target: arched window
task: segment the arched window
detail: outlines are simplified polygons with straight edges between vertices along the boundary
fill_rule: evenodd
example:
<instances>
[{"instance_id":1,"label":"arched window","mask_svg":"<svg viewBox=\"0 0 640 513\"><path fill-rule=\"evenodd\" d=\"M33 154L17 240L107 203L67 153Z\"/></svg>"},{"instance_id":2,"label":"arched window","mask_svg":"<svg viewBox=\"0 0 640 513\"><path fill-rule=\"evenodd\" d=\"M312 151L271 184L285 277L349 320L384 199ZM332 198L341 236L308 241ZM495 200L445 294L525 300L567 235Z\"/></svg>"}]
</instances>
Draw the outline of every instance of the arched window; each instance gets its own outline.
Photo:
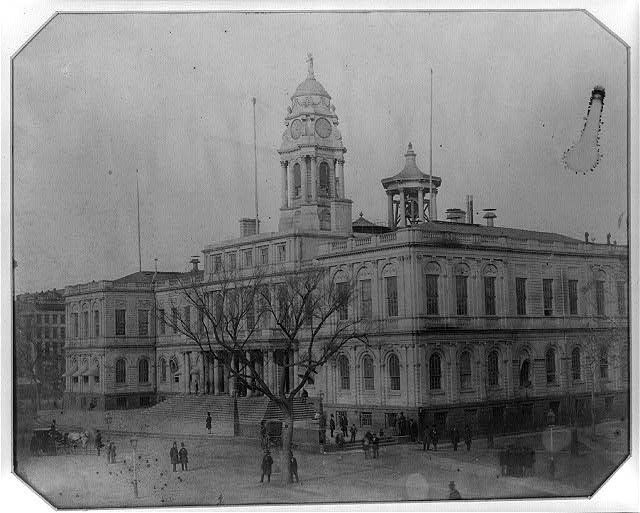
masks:
<instances>
[{"instance_id":1,"label":"arched window","mask_svg":"<svg viewBox=\"0 0 640 513\"><path fill-rule=\"evenodd\" d=\"M297 163L293 165L293 170L294 188L295 196L299 196L301 193L301 174L300 165L301 164Z\"/></svg>"},{"instance_id":2,"label":"arched window","mask_svg":"<svg viewBox=\"0 0 640 513\"><path fill-rule=\"evenodd\" d=\"M115 379L116 383L126 383L126 361L123 359L117 359L115 367L115 372L116 374Z\"/></svg>"},{"instance_id":3,"label":"arched window","mask_svg":"<svg viewBox=\"0 0 640 513\"><path fill-rule=\"evenodd\" d=\"M520 371L520 387L528 387L530 384L530 363L529 359L524 359L521 364Z\"/></svg>"},{"instance_id":4,"label":"arched window","mask_svg":"<svg viewBox=\"0 0 640 513\"><path fill-rule=\"evenodd\" d=\"M177 361L175 358L172 358L169 363L169 367L171 374L175 374L177 373L179 369Z\"/></svg>"},{"instance_id":5,"label":"arched window","mask_svg":"<svg viewBox=\"0 0 640 513\"><path fill-rule=\"evenodd\" d=\"M600 378L606 380L609 378L608 365L608 353L607 348L603 346L600 350L600 356L599 360L600 368Z\"/></svg>"},{"instance_id":6,"label":"arched window","mask_svg":"<svg viewBox=\"0 0 640 513\"><path fill-rule=\"evenodd\" d=\"M400 390L400 366L398 357L394 353L389 357L388 366L389 370L390 388L392 390Z\"/></svg>"},{"instance_id":7,"label":"arched window","mask_svg":"<svg viewBox=\"0 0 640 513\"><path fill-rule=\"evenodd\" d=\"M460 383L461 389L467 389L471 388L472 371L471 366L471 355L467 350L461 354L460 359Z\"/></svg>"},{"instance_id":8,"label":"arched window","mask_svg":"<svg viewBox=\"0 0 640 513\"><path fill-rule=\"evenodd\" d=\"M350 390L350 371L348 358L344 355L340 355L338 359L338 367L340 382L340 388L343 390Z\"/></svg>"},{"instance_id":9,"label":"arched window","mask_svg":"<svg viewBox=\"0 0 640 513\"><path fill-rule=\"evenodd\" d=\"M432 390L441 390L441 358L439 354L435 353L431 355L429 360L430 388Z\"/></svg>"},{"instance_id":10,"label":"arched window","mask_svg":"<svg viewBox=\"0 0 640 513\"><path fill-rule=\"evenodd\" d=\"M318 192L320 196L329 196L330 180L330 170L329 166L326 162L322 162L319 167L318 180L319 178L319 190Z\"/></svg>"},{"instance_id":11,"label":"arched window","mask_svg":"<svg viewBox=\"0 0 640 513\"><path fill-rule=\"evenodd\" d=\"M579 381L581 378L581 356L579 347L576 347L572 350L571 359L572 377L574 381Z\"/></svg>"},{"instance_id":12,"label":"arched window","mask_svg":"<svg viewBox=\"0 0 640 513\"><path fill-rule=\"evenodd\" d=\"M149 383L149 362L146 358L139 361L138 366L139 379L139 383Z\"/></svg>"},{"instance_id":13,"label":"arched window","mask_svg":"<svg viewBox=\"0 0 640 513\"><path fill-rule=\"evenodd\" d=\"M363 368L364 390L374 390L374 372L373 361L370 355L365 355L362 362Z\"/></svg>"},{"instance_id":14,"label":"arched window","mask_svg":"<svg viewBox=\"0 0 640 513\"><path fill-rule=\"evenodd\" d=\"M549 348L546 353L545 357L546 375L546 379L547 383L555 383L556 379L556 369L555 352L553 348Z\"/></svg>"},{"instance_id":15,"label":"arched window","mask_svg":"<svg viewBox=\"0 0 640 513\"><path fill-rule=\"evenodd\" d=\"M440 266L435 262L431 262L425 266L425 307L427 315L439 315L438 300L438 279L440 272Z\"/></svg>"},{"instance_id":16,"label":"arched window","mask_svg":"<svg viewBox=\"0 0 640 513\"><path fill-rule=\"evenodd\" d=\"M159 363L160 369L160 381L162 382L166 382L167 378L167 366L165 358L161 358Z\"/></svg>"},{"instance_id":17,"label":"arched window","mask_svg":"<svg viewBox=\"0 0 640 513\"><path fill-rule=\"evenodd\" d=\"M499 360L497 351L491 351L488 356L487 362L488 382L488 386L498 386L499 382Z\"/></svg>"}]
</instances>

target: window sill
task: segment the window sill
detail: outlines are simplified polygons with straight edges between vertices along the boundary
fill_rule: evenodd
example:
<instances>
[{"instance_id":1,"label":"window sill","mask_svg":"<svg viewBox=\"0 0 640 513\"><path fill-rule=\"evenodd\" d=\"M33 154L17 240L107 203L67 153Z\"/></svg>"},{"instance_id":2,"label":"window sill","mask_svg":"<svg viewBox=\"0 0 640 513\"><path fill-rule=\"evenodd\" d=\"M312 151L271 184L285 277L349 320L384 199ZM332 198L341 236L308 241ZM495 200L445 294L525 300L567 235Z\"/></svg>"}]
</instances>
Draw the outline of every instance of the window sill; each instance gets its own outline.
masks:
<instances>
[{"instance_id":1,"label":"window sill","mask_svg":"<svg viewBox=\"0 0 640 513\"><path fill-rule=\"evenodd\" d=\"M429 392L430 395L437 396L445 396L445 391L443 390L437 390L430 389Z\"/></svg>"}]
</instances>

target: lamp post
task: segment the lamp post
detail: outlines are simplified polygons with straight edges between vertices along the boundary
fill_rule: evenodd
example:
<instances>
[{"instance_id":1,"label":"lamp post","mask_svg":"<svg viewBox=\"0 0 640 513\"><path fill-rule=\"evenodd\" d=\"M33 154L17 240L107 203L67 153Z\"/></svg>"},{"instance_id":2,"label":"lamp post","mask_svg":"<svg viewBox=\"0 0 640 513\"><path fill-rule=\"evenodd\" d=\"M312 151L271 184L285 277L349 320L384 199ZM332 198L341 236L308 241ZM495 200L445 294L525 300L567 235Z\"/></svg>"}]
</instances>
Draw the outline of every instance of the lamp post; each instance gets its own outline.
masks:
<instances>
[{"instance_id":1,"label":"lamp post","mask_svg":"<svg viewBox=\"0 0 640 513\"><path fill-rule=\"evenodd\" d=\"M137 467L136 452L137 444L138 440L135 438L131 438L130 442L133 452L133 480L134 494L135 498L138 498L138 492L137 471Z\"/></svg>"},{"instance_id":2,"label":"lamp post","mask_svg":"<svg viewBox=\"0 0 640 513\"><path fill-rule=\"evenodd\" d=\"M553 449L553 429L555 422L556 418L555 414L551 408L547 414L547 422L549 427L550 433L550 448L551 456L549 464L550 473L552 478L554 478L555 472L555 465Z\"/></svg>"}]
</instances>

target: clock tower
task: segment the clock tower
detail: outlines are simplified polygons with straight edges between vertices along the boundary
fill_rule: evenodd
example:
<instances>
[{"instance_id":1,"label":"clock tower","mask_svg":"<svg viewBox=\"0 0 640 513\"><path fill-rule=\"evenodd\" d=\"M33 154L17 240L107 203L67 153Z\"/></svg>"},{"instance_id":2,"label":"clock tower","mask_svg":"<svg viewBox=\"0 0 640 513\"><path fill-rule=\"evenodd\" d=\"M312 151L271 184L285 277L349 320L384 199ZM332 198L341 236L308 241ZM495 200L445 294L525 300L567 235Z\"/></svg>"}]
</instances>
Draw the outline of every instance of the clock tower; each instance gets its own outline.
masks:
<instances>
[{"instance_id":1,"label":"clock tower","mask_svg":"<svg viewBox=\"0 0 640 513\"><path fill-rule=\"evenodd\" d=\"M313 59L309 53L307 77L297 88L292 96L285 120L285 129L279 151L281 163L281 212L278 231L328 231L346 234L351 234L351 200L344 197L344 156L346 152L338 126L338 119L330 96L314 76Z\"/></svg>"}]
</instances>

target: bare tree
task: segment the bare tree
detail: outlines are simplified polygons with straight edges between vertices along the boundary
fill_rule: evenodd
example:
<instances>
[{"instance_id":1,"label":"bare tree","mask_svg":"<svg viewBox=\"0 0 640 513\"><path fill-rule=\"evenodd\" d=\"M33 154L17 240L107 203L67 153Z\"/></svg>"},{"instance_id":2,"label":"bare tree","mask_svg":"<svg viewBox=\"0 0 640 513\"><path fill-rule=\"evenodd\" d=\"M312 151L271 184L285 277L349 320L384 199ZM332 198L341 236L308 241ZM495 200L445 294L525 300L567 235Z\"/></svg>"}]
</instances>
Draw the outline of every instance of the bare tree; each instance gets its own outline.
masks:
<instances>
[{"instance_id":1,"label":"bare tree","mask_svg":"<svg viewBox=\"0 0 640 513\"><path fill-rule=\"evenodd\" d=\"M178 296L170 300L171 310L158 307L158 315L176 331L194 342L204 351L221 361L231 378L247 389L262 393L278 406L284 421L282 460L283 480L290 481L290 451L293 438L294 418L294 398L324 364L330 361L344 345L355 339L366 342L366 335L357 331L357 321L346 314L354 290L353 282L344 276L337 280L327 268L312 264L296 271L269 275L263 269L245 270L230 269L221 264L213 282L204 284L198 273L187 273L180 283ZM275 348L288 355L300 355L277 362L283 370L273 388L247 357L246 348L255 348L260 342L259 330L263 324L269 324L280 336ZM197 318L195 323L178 305L195 307ZM287 376L291 368L298 370L297 380L287 386Z\"/></svg>"}]
</instances>

